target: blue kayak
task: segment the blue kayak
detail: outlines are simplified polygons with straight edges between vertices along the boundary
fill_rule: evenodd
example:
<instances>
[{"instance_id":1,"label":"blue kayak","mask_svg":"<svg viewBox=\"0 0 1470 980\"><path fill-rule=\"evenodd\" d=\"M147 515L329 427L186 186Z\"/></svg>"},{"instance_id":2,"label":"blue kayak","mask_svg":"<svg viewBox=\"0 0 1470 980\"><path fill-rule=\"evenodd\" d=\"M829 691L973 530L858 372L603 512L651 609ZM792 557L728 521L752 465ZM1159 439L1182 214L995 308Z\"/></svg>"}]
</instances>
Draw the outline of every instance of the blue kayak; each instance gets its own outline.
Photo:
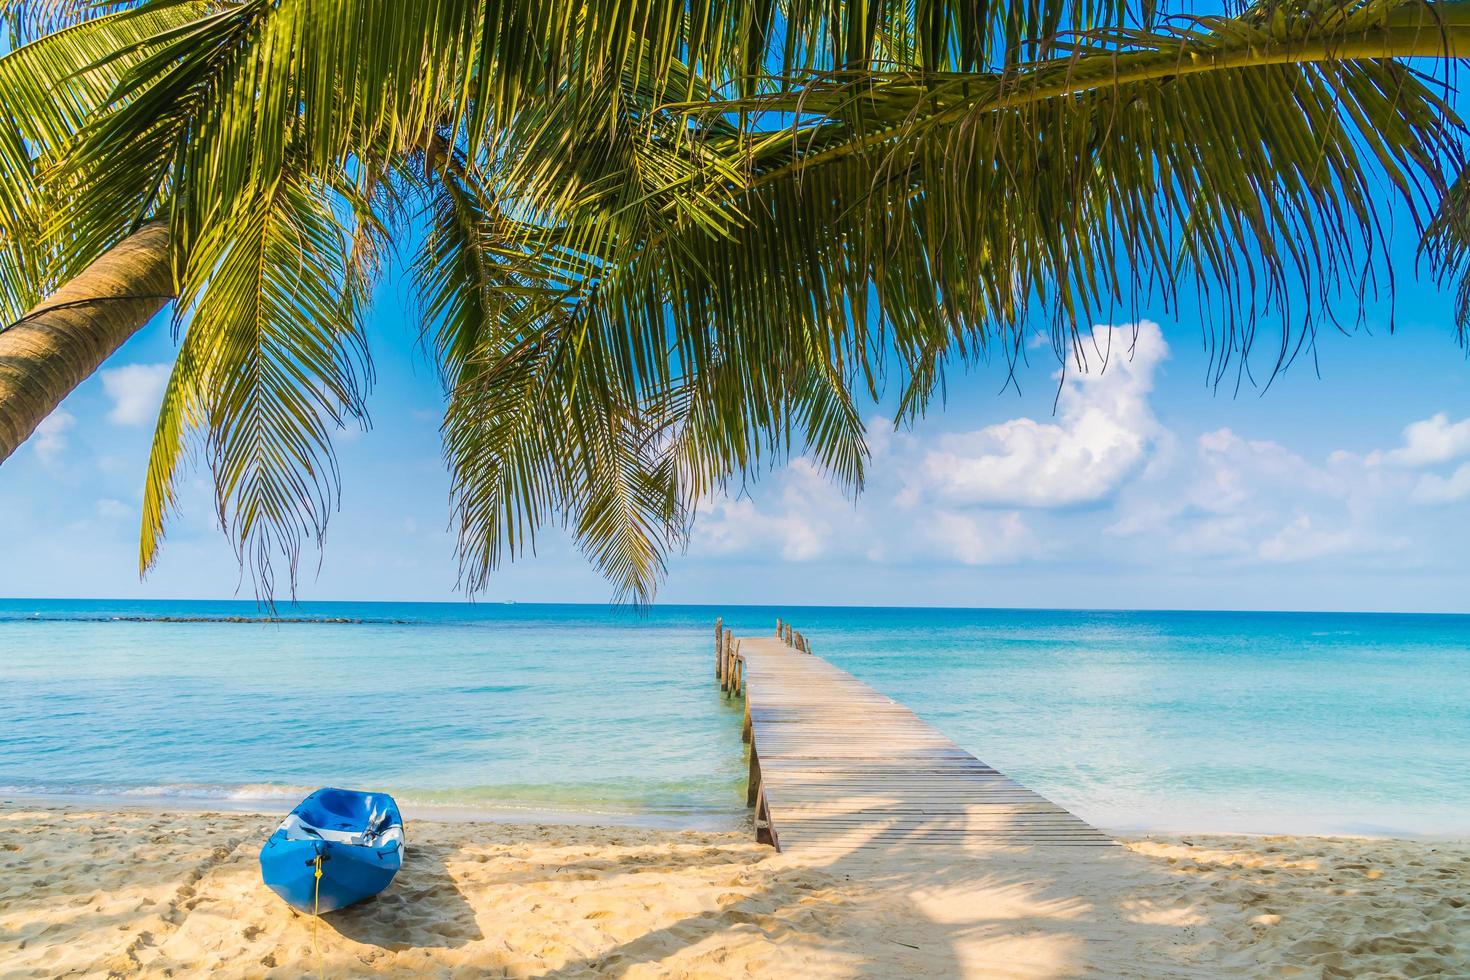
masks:
<instances>
[{"instance_id":1,"label":"blue kayak","mask_svg":"<svg viewBox=\"0 0 1470 980\"><path fill-rule=\"evenodd\" d=\"M401 815L393 798L386 794L323 787L304 799L286 818L266 842L259 855L264 883L291 905L306 913L323 913L339 909L383 891L401 867L405 837Z\"/></svg>"}]
</instances>

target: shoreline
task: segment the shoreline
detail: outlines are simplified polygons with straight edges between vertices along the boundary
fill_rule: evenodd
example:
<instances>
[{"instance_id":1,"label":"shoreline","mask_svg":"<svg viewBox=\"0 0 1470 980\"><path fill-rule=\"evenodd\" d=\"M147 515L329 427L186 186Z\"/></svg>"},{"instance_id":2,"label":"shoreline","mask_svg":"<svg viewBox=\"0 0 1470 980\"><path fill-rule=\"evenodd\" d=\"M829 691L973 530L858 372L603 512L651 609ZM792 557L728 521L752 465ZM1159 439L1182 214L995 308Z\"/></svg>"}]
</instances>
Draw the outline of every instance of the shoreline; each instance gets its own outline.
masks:
<instances>
[{"instance_id":1,"label":"shoreline","mask_svg":"<svg viewBox=\"0 0 1470 980\"><path fill-rule=\"evenodd\" d=\"M1144 825L1108 820L1090 814L1082 807L1079 815L1111 836L1128 838L1202 836L1216 836L1250 838L1284 837L1374 841L1398 841L1431 844L1449 844L1470 843L1470 829L1417 832L1401 828L1367 824L1346 824L1327 827L1309 820L1285 819L1267 826L1250 819L1235 823L1215 824L1205 819Z\"/></svg>"},{"instance_id":2,"label":"shoreline","mask_svg":"<svg viewBox=\"0 0 1470 980\"><path fill-rule=\"evenodd\" d=\"M742 830L753 827L751 815L743 808L727 811L688 811L666 812L528 805L524 807L422 804L398 801L405 820L445 823L475 823L585 827L622 827L679 832L723 833ZM0 792L0 809L18 806L72 810L213 813L233 813L283 817L312 790L293 791L271 796L218 797L181 795L112 793L37 793L13 791Z\"/></svg>"},{"instance_id":3,"label":"shoreline","mask_svg":"<svg viewBox=\"0 0 1470 980\"><path fill-rule=\"evenodd\" d=\"M490 805L418 803L409 798L397 798L405 819L450 823L484 823L530 825L623 827L716 833L751 829L753 818L748 808L733 806L727 810L703 809L640 810L594 805L581 807L539 803ZM1127 838L1205 836L1256 838L1281 837L1450 844L1470 843L1470 829L1420 832L1399 828L1364 824L1327 828L1309 819L1285 818L1268 827L1251 820L1216 825L1201 817L1144 824L1108 819L1082 807L1071 808L1110 836ZM181 811L284 815L313 789L293 786L283 791L257 795L224 795L111 792L101 793L32 792L10 789L0 790L0 806L18 805L105 810Z\"/></svg>"},{"instance_id":4,"label":"shoreline","mask_svg":"<svg viewBox=\"0 0 1470 980\"><path fill-rule=\"evenodd\" d=\"M880 871L837 855L801 859L755 843L750 834L636 827L413 819L403 870L382 896L319 919L293 912L261 884L257 856L276 816L240 811L59 806L11 799L0 803L0 973L10 978L70 975L270 977L313 975L583 977L797 976L846 977L1280 976L1294 968L1316 975L1463 975L1470 966L1470 843L1350 838L1186 834L1121 837L1119 848L981 847L937 861L914 847Z\"/></svg>"}]
</instances>

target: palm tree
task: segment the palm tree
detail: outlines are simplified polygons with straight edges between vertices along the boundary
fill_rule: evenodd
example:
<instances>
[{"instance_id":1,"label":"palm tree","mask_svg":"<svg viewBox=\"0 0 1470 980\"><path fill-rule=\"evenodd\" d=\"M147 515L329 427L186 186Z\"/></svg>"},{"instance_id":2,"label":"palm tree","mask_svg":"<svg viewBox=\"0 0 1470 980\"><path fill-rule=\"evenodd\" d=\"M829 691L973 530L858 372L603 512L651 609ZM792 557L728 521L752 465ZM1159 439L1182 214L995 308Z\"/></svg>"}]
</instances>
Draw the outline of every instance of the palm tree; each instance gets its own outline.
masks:
<instances>
[{"instance_id":1,"label":"palm tree","mask_svg":"<svg viewBox=\"0 0 1470 980\"><path fill-rule=\"evenodd\" d=\"M170 300L173 283L168 258L168 229L165 223L151 222L121 241L0 334L0 457L8 457L56 406Z\"/></svg>"},{"instance_id":2,"label":"palm tree","mask_svg":"<svg viewBox=\"0 0 1470 980\"><path fill-rule=\"evenodd\" d=\"M267 596L276 558L294 575L301 546L320 537L338 494L330 435L364 414L371 372L360 315L394 243L416 241L411 269L448 396L444 427L464 586L473 590L560 520L623 594L647 600L702 498L801 449L847 487L860 489L867 452L857 402L896 384L902 422L926 410L950 368L987 356L1013 356L1035 309L1049 316L1059 356L1086 357L1075 323L1151 294L1173 304L1188 282L1214 297L1222 365L1240 362L1264 314L1282 315L1285 358L1335 302L1357 300L1392 219L1414 222L1442 273L1464 268L1463 128L1424 66L1453 63L1470 45L1470 3L1270 1L1225 15L1166 19L1120 0L989 3L547 3L528 0L150 2L107 14L59 0L0 6L32 41L0 61L12 131L0 136L0 183L8 223L0 243L0 291L14 325L0 336L0 459L171 293L182 342L157 426L146 482L141 565L156 557L184 447L198 437L213 473L221 522ZM84 348L48 324L84 314L105 339ZM1293 287L1307 291L1308 314L1285 317Z\"/></svg>"},{"instance_id":3,"label":"palm tree","mask_svg":"<svg viewBox=\"0 0 1470 980\"><path fill-rule=\"evenodd\" d=\"M0 203L5 217L0 232L0 316L9 327L0 335L0 462L9 457L66 395L173 296L166 222L115 223L102 249L47 250L38 223L45 217L36 170L70 143L136 59L125 49L169 25L166 17L102 18L47 37L32 39L29 27L65 27L80 15L78 3L36 8L11 3L3 6L11 44L34 41L0 59L0 92L4 93L6 114L0 156Z\"/></svg>"}]
</instances>

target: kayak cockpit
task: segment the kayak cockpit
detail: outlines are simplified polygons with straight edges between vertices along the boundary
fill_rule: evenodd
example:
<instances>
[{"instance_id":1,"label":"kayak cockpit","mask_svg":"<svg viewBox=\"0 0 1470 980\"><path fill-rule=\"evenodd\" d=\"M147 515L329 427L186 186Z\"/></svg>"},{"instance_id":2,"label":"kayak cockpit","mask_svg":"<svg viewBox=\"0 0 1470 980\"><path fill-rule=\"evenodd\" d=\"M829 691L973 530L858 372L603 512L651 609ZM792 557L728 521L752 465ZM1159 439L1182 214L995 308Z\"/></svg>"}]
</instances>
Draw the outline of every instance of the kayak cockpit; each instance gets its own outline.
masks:
<instances>
[{"instance_id":1,"label":"kayak cockpit","mask_svg":"<svg viewBox=\"0 0 1470 980\"><path fill-rule=\"evenodd\" d=\"M324 788L306 798L283 822L277 831L288 840L305 840L318 839L364 847L403 846L402 820L393 798L384 794Z\"/></svg>"}]
</instances>

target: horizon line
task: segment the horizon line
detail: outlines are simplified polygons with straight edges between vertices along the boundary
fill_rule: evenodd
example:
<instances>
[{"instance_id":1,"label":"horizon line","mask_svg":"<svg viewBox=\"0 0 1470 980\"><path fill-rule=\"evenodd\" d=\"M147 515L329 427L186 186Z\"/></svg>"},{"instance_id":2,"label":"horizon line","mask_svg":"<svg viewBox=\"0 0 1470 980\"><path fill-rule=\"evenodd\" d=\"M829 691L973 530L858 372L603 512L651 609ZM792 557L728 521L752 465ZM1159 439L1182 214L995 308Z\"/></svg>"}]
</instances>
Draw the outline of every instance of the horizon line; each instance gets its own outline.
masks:
<instances>
[{"instance_id":1,"label":"horizon line","mask_svg":"<svg viewBox=\"0 0 1470 980\"><path fill-rule=\"evenodd\" d=\"M508 605L562 607L568 606L616 610L638 615L658 609L698 608L779 610L784 609L967 612L1138 613L1187 613L1277 615L1407 616L1470 617L1470 611L1415 610L1311 609L1282 609L1208 608L1177 606L1078 606L1074 607L1034 606L877 605L856 603L768 602L662 602L643 607L614 602L487 599L313 599L280 601L275 604L279 610L316 605L427 605L488 607ZM269 606L254 599L237 597L193 598L171 597L132 597L0 596L0 603L49 602L134 603L227 603L251 606L264 611ZM284 618L261 613L262 620Z\"/></svg>"}]
</instances>

